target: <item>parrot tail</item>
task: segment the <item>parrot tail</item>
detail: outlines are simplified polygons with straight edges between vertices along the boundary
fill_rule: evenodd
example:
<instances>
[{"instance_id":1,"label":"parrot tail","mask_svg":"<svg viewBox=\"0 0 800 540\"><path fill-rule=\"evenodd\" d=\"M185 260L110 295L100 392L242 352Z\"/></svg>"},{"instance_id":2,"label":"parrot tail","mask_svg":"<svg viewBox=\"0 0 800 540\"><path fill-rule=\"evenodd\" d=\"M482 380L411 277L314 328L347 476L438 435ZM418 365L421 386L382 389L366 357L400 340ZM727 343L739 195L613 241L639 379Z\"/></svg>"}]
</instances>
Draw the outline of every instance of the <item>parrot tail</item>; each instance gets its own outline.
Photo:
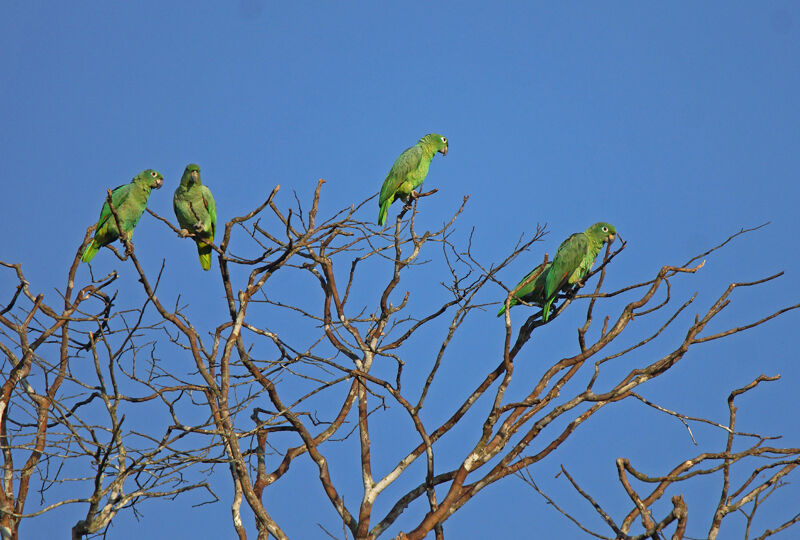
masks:
<instances>
[{"instance_id":1,"label":"parrot tail","mask_svg":"<svg viewBox=\"0 0 800 540\"><path fill-rule=\"evenodd\" d=\"M552 298L545 303L542 309L543 316L542 317L543 322L545 323L549 320L549 315L550 307L553 302L554 298Z\"/></svg>"},{"instance_id":2,"label":"parrot tail","mask_svg":"<svg viewBox=\"0 0 800 540\"><path fill-rule=\"evenodd\" d=\"M94 238L90 243L85 249L80 260L85 263L89 263L94 257L98 251L100 247Z\"/></svg>"},{"instance_id":3,"label":"parrot tail","mask_svg":"<svg viewBox=\"0 0 800 540\"><path fill-rule=\"evenodd\" d=\"M212 250L211 246L204 242L198 241L197 246L199 257L202 268L206 271L210 270L211 262L211 256Z\"/></svg>"},{"instance_id":4,"label":"parrot tail","mask_svg":"<svg viewBox=\"0 0 800 540\"><path fill-rule=\"evenodd\" d=\"M504 302L497 314L497 318L501 316L505 313L506 309L505 307L505 303ZM509 308L512 307L517 304L517 298L512 298L512 299L509 303Z\"/></svg>"},{"instance_id":5,"label":"parrot tail","mask_svg":"<svg viewBox=\"0 0 800 540\"><path fill-rule=\"evenodd\" d=\"M386 222L388 209L393 201L394 197L390 197L384 201L380 206L379 216L378 219L378 223L380 226L384 226Z\"/></svg>"}]
</instances>

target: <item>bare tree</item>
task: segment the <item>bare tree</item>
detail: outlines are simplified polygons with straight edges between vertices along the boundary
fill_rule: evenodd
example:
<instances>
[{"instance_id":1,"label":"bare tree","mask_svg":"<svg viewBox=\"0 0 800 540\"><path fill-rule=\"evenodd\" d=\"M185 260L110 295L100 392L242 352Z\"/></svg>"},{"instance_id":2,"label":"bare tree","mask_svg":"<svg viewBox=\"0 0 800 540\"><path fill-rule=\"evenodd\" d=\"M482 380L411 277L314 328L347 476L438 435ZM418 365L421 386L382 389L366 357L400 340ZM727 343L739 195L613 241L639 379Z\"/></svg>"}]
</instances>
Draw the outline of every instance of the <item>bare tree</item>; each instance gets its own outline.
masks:
<instances>
[{"instance_id":1,"label":"bare tree","mask_svg":"<svg viewBox=\"0 0 800 540\"><path fill-rule=\"evenodd\" d=\"M40 512L68 503L88 503L88 513L73 525L74 539L103 530L118 511L152 497L170 497L202 487L217 501L202 472L224 466L233 485L232 524L240 540L248 537L242 502L252 511L258 538L290 538L291 532L265 505L264 490L291 479L295 459L309 459L318 472L319 486L342 525L342 532L326 531L329 536L373 540L395 530L397 539L445 538L445 521L488 485L520 477L587 534L607 538L587 527L585 518L564 512L535 482L530 468L544 459L555 460L559 448L589 417L624 400L637 400L685 423L710 423L728 434L727 448L691 456L662 476L641 474L625 457L617 462L620 483L632 502L630 513L616 520L602 508L602 494L588 494L563 466L563 475L602 517L616 538L685 537L690 509L680 495L672 496L672 510L660 516L654 506L667 493L701 475L720 475L724 485L707 536L714 538L725 516L748 509L747 536L754 513L800 462L800 449L773 446L773 437L739 432L735 426L735 397L777 377L763 376L730 394L728 423L681 414L645 399L637 390L672 369L692 347L749 330L800 306L786 306L755 321L714 333L705 329L733 300L736 288L768 286L780 273L751 283L734 283L687 325L680 316L697 298L672 298L672 282L691 278L711 256L744 230L712 249L679 265L665 265L651 278L608 292L602 287L625 243L606 251L591 293L566 291L550 320L582 304L586 309L573 356L536 360L545 371L537 381L515 379L515 360L532 349L533 336L545 331L538 308L517 307L499 321L486 311L515 292L500 282L500 271L542 239L546 231L538 226L499 262L485 263L472 247L472 235L457 237L454 226L468 198L437 231L417 230L417 207L431 191L404 208L386 230L360 218L367 200L325 218L318 216L324 181L320 179L306 212L298 197L289 209L277 205L278 185L257 209L227 222L216 250L227 310L206 335L177 298L165 300L157 294L162 273L147 275L127 238L122 239L126 254L113 253L135 270L144 299L135 309L116 309L116 272L73 291L80 248L69 271L63 309L53 309L31 290L19 264L1 263L15 274L17 284L0 316L7 377L3 387L0 432L6 479L1 501L2 523L14 538L24 513L25 498L33 469L39 471L39 491L71 481L81 496L56 500ZM463 383L432 411L431 403L454 339L482 339L468 334L468 321L479 319L506 326L503 337L477 385ZM609 367L659 338L662 351L620 376ZM441 283L441 296L415 297L412 283L420 278ZM375 438L375 424L389 422L397 435L390 446ZM749 480L732 487L731 467L749 467ZM357 448L357 470L342 461L340 448ZM626 302L617 315L597 315L606 302ZM476 429L462 430L444 453L441 440L465 424ZM754 441L744 451L733 450L736 437ZM682 337L666 344L677 333L664 331L684 323ZM797 515L759 538L794 525ZM360 498L344 497L360 479ZM516 333L511 316L528 316ZM168 220L150 212L174 232L180 233ZM632 487L630 475L649 488ZM12 464L27 455L22 469ZM375 467L393 458L393 467ZM498 284L508 292L497 299Z\"/></svg>"},{"instance_id":2,"label":"bare tree","mask_svg":"<svg viewBox=\"0 0 800 540\"><path fill-rule=\"evenodd\" d=\"M195 461L174 449L180 436L168 424L160 434L156 422L150 422L146 433L126 425L126 415L135 408L134 416L147 413L137 411L149 402L160 400L166 413L172 406L167 389L146 384L159 375L151 369L142 377L135 369L127 373L122 360L135 360L148 346L139 342L141 335L158 330L158 326L142 326L142 316L149 300L139 309L114 312L115 295L104 292L119 278L115 272L76 291L74 285L79 259L77 253L68 271L67 286L63 293L63 309L47 305L42 294L33 294L20 264L0 263L15 274L17 285L10 300L0 314L4 379L0 401L0 443L2 447L3 488L0 497L0 530L4 538L17 539L22 519L35 517L66 504L89 503L85 515L72 526L73 539L103 530L121 508L134 508L141 499L171 496L208 485L203 481L187 481L181 472ZM25 512L33 481L43 500L52 500L34 512ZM137 391L132 382L151 387L150 395L134 396L125 393ZM69 489L57 489L68 484Z\"/></svg>"}]
</instances>

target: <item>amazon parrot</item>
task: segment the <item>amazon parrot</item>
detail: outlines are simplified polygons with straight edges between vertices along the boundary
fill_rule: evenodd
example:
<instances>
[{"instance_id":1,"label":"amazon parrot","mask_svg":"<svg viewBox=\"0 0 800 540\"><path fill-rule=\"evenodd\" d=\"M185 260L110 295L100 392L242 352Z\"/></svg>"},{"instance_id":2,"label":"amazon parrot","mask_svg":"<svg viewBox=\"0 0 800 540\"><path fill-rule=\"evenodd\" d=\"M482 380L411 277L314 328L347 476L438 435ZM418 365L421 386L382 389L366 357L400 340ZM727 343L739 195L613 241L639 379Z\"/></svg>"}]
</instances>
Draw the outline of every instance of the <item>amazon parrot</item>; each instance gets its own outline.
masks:
<instances>
[{"instance_id":1,"label":"amazon parrot","mask_svg":"<svg viewBox=\"0 0 800 540\"><path fill-rule=\"evenodd\" d=\"M188 236L190 232L194 233L201 266L206 271L210 269L212 248L208 243L213 243L216 226L216 208L214 199L208 187L201 184L200 175L200 167L195 164L188 164L185 169L179 185L174 192L173 203L175 214L181 227L182 236Z\"/></svg>"},{"instance_id":2,"label":"amazon parrot","mask_svg":"<svg viewBox=\"0 0 800 540\"><path fill-rule=\"evenodd\" d=\"M417 194L414 190L422 184L428 173L430 163L436 152L446 155L448 151L448 139L440 134L427 134L419 140L417 144L405 150L397 159L392 166L382 186L378 202L379 210L378 224L383 226L386 222L388 208L396 198L400 198L403 202L407 202L409 197L416 198Z\"/></svg>"},{"instance_id":3,"label":"amazon parrot","mask_svg":"<svg viewBox=\"0 0 800 540\"><path fill-rule=\"evenodd\" d=\"M576 284L583 286L582 281L589 272L600 250L606 242L612 242L616 234L616 230L613 225L603 222L598 222L588 228L583 232L571 234L558 248L545 278L544 290L543 321L547 323L549 316L549 309L559 291Z\"/></svg>"},{"instance_id":4,"label":"amazon parrot","mask_svg":"<svg viewBox=\"0 0 800 540\"><path fill-rule=\"evenodd\" d=\"M509 303L509 308L520 303L521 300L527 303L542 306L545 300L543 295L544 291L545 278L552 262L547 262L542 270L542 264L540 264L525 276L517 285L518 286L528 280L531 275L536 274L536 277L519 290L511 299ZM505 303L497 314L498 318L506 312Z\"/></svg>"},{"instance_id":5,"label":"amazon parrot","mask_svg":"<svg viewBox=\"0 0 800 540\"><path fill-rule=\"evenodd\" d=\"M112 192L112 201L124 233L126 234L129 240L145 208L152 189L159 189L163 182L163 177L158 171L147 169L136 175L129 184L116 187ZM119 238L119 231L107 200L102 207L101 213L96 226L94 237L82 254L81 261L87 263L91 261L99 249Z\"/></svg>"}]
</instances>

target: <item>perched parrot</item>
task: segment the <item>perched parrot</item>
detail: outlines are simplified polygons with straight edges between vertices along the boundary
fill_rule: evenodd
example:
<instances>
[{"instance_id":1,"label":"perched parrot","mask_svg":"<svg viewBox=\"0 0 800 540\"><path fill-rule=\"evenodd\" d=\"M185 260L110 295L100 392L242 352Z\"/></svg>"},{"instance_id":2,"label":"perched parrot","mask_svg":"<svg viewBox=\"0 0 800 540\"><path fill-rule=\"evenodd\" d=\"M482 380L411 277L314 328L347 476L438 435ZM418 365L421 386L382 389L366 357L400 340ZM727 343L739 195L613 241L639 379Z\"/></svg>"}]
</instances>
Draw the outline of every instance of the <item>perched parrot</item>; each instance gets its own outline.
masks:
<instances>
[{"instance_id":1,"label":"perched parrot","mask_svg":"<svg viewBox=\"0 0 800 540\"><path fill-rule=\"evenodd\" d=\"M606 242L612 242L616 233L614 226L604 222L599 222L587 228L584 232L571 234L558 248L545 278L543 316L543 321L547 323L549 316L549 309L559 291L572 285L577 284L583 285L582 280L589 272L600 250Z\"/></svg>"},{"instance_id":2,"label":"perched parrot","mask_svg":"<svg viewBox=\"0 0 800 540\"><path fill-rule=\"evenodd\" d=\"M200 175L200 167L195 164L188 164L185 169L179 185L174 192L173 203L175 214L181 227L183 236L194 233L201 265L204 270L210 270L212 248L207 242L213 243L216 226L216 208L214 199L208 187L201 184Z\"/></svg>"},{"instance_id":3,"label":"perched parrot","mask_svg":"<svg viewBox=\"0 0 800 540\"><path fill-rule=\"evenodd\" d=\"M152 188L159 189L163 182L163 176L155 170L147 169L140 173L128 184L117 187L112 192L112 202L117 212L122 229L129 239L145 208ZM93 239L82 254L81 261L87 263L91 261L99 249L119 238L119 231L114 217L106 200L102 208Z\"/></svg>"},{"instance_id":4,"label":"perched parrot","mask_svg":"<svg viewBox=\"0 0 800 540\"><path fill-rule=\"evenodd\" d=\"M545 303L544 291L545 278L552 262L547 262L542 270L542 263L536 267L523 278L517 285L524 283L533 273L538 273L536 277L517 292L511 299L509 303L509 308L518 304L520 300L537 306L541 306ZM497 314L498 317L502 316L506 311L504 303Z\"/></svg>"},{"instance_id":5,"label":"perched parrot","mask_svg":"<svg viewBox=\"0 0 800 540\"><path fill-rule=\"evenodd\" d=\"M381 189L378 204L380 208L378 222L381 226L385 225L388 209L396 197L407 203L408 197L417 198L414 190L420 186L426 178L431 161L436 152L446 155L448 151L448 142L446 137L438 134L429 134L421 138L417 144L405 150L396 160L390 170Z\"/></svg>"}]
</instances>

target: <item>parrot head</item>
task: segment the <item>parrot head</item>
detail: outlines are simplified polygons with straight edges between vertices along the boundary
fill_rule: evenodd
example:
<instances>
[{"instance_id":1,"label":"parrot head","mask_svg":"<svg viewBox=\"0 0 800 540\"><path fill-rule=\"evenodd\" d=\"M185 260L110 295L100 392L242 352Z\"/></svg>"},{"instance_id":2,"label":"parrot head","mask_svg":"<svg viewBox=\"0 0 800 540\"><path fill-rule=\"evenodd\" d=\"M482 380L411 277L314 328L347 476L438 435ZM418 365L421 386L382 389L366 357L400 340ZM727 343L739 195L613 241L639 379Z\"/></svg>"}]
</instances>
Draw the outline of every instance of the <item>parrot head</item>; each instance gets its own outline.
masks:
<instances>
[{"instance_id":1,"label":"parrot head","mask_svg":"<svg viewBox=\"0 0 800 540\"><path fill-rule=\"evenodd\" d=\"M158 189L162 186L163 182L163 176L157 170L148 169L141 172L134 180L139 180L145 183L152 189Z\"/></svg>"},{"instance_id":2,"label":"parrot head","mask_svg":"<svg viewBox=\"0 0 800 540\"><path fill-rule=\"evenodd\" d=\"M195 183L200 184L200 169L199 165L195 164L188 164L185 169L181 179L181 184L186 185L194 184Z\"/></svg>"},{"instance_id":3,"label":"parrot head","mask_svg":"<svg viewBox=\"0 0 800 540\"><path fill-rule=\"evenodd\" d=\"M423 139L426 143L431 145L435 150L443 155L447 155L448 149L448 141L446 137L439 134L434 133L426 135Z\"/></svg>"},{"instance_id":4,"label":"parrot head","mask_svg":"<svg viewBox=\"0 0 800 540\"><path fill-rule=\"evenodd\" d=\"M605 242L612 243L617 232L614 226L605 222L598 222L587 229L585 233L593 239L605 243Z\"/></svg>"}]
</instances>

